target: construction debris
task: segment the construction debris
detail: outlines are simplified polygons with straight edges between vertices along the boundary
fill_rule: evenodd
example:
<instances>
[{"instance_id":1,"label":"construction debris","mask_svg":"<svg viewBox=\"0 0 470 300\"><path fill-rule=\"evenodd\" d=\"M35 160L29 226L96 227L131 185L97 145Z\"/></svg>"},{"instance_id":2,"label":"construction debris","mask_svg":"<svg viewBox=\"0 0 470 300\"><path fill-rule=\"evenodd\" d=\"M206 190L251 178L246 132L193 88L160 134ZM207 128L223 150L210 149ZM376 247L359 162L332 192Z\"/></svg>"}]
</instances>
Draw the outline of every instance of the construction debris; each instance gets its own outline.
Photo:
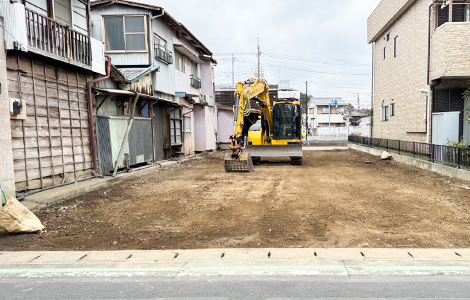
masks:
<instances>
[{"instance_id":1,"label":"construction debris","mask_svg":"<svg viewBox=\"0 0 470 300\"><path fill-rule=\"evenodd\" d=\"M10 197L6 204L0 212L0 231L5 231L9 233L15 234L24 233L36 233L44 231L45 229L40 220L28 209L20 203L16 198Z\"/></svg>"},{"instance_id":2,"label":"construction debris","mask_svg":"<svg viewBox=\"0 0 470 300\"><path fill-rule=\"evenodd\" d=\"M392 159L392 155L389 153L390 152L384 151L381 156L381 159L384 160L390 160Z\"/></svg>"}]
</instances>

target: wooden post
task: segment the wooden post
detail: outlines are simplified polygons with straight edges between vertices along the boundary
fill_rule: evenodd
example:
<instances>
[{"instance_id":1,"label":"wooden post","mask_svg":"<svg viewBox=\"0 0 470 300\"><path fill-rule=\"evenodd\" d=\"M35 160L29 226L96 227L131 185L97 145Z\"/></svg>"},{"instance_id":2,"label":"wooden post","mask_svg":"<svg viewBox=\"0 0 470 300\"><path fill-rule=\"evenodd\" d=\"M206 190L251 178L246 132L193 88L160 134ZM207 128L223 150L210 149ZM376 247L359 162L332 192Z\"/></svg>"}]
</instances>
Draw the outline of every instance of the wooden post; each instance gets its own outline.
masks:
<instances>
[{"instance_id":1,"label":"wooden post","mask_svg":"<svg viewBox=\"0 0 470 300\"><path fill-rule=\"evenodd\" d=\"M125 145L127 142L129 134L133 124L135 113L137 103L139 98L139 94L136 94L136 97L134 101L132 111L131 118L128 125L126 132L124 136L117 159L115 163L115 167L112 176L115 177L117 173L118 168L118 164L123 154L124 149Z\"/></svg>"}]
</instances>

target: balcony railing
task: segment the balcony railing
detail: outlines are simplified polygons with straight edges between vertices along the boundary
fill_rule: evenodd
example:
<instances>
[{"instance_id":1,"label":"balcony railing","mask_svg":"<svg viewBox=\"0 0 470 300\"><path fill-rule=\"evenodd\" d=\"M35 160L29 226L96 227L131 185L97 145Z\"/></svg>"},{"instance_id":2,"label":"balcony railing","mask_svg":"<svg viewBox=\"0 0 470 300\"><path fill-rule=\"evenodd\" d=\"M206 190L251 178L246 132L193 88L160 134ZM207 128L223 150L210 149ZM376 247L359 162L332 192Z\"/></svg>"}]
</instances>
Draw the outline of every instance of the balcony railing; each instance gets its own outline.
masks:
<instances>
[{"instance_id":1,"label":"balcony railing","mask_svg":"<svg viewBox=\"0 0 470 300\"><path fill-rule=\"evenodd\" d=\"M195 75L191 75L190 80L191 78L191 86L197 89L200 89L201 87L201 79L200 79L196 76Z\"/></svg>"},{"instance_id":2,"label":"balcony railing","mask_svg":"<svg viewBox=\"0 0 470 300\"><path fill-rule=\"evenodd\" d=\"M159 45L155 45L155 58L168 64L172 64L173 62L173 53L170 51L164 48Z\"/></svg>"},{"instance_id":3,"label":"balcony railing","mask_svg":"<svg viewBox=\"0 0 470 300\"><path fill-rule=\"evenodd\" d=\"M26 8L26 16L27 34L29 46L60 57L68 60L72 60L86 65L91 66L91 54L90 39L88 36L78 32L65 25L60 24L52 19L37 13Z\"/></svg>"}]
</instances>

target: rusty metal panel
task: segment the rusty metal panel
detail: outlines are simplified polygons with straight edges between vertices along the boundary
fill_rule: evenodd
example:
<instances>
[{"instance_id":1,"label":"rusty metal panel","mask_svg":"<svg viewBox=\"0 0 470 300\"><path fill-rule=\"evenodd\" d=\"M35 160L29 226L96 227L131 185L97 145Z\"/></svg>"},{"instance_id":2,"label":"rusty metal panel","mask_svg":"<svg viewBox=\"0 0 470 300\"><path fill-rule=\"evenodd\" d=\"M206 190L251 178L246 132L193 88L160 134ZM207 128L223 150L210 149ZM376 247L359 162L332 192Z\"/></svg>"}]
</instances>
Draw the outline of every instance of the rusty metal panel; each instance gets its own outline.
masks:
<instances>
[{"instance_id":1,"label":"rusty metal panel","mask_svg":"<svg viewBox=\"0 0 470 300\"><path fill-rule=\"evenodd\" d=\"M152 85L153 81L151 76L149 74L148 76L144 76L140 77L138 81L132 83L132 89L142 94L151 95L153 96L153 90Z\"/></svg>"}]
</instances>

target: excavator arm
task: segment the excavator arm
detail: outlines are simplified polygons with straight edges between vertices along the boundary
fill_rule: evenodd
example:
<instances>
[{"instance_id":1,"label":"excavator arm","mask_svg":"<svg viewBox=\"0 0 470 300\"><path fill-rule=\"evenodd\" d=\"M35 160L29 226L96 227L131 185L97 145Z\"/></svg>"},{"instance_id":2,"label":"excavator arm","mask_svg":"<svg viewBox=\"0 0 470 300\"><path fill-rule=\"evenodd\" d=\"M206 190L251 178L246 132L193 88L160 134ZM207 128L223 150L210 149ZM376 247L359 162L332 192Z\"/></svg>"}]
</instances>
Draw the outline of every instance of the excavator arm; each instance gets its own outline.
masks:
<instances>
[{"instance_id":1,"label":"excavator arm","mask_svg":"<svg viewBox=\"0 0 470 300\"><path fill-rule=\"evenodd\" d=\"M245 137L244 133L246 128L245 118L249 116L251 112L251 99L259 106L261 113L262 131L262 141L269 143L272 130L272 111L269 96L269 87L265 80L261 79L250 79L244 82L238 83L235 95L235 99L236 103L234 107L234 135L230 136L231 142L231 152L226 154L225 159L225 169L229 172L251 172L253 168L251 157L248 153L244 153L245 141Z\"/></svg>"}]
</instances>

